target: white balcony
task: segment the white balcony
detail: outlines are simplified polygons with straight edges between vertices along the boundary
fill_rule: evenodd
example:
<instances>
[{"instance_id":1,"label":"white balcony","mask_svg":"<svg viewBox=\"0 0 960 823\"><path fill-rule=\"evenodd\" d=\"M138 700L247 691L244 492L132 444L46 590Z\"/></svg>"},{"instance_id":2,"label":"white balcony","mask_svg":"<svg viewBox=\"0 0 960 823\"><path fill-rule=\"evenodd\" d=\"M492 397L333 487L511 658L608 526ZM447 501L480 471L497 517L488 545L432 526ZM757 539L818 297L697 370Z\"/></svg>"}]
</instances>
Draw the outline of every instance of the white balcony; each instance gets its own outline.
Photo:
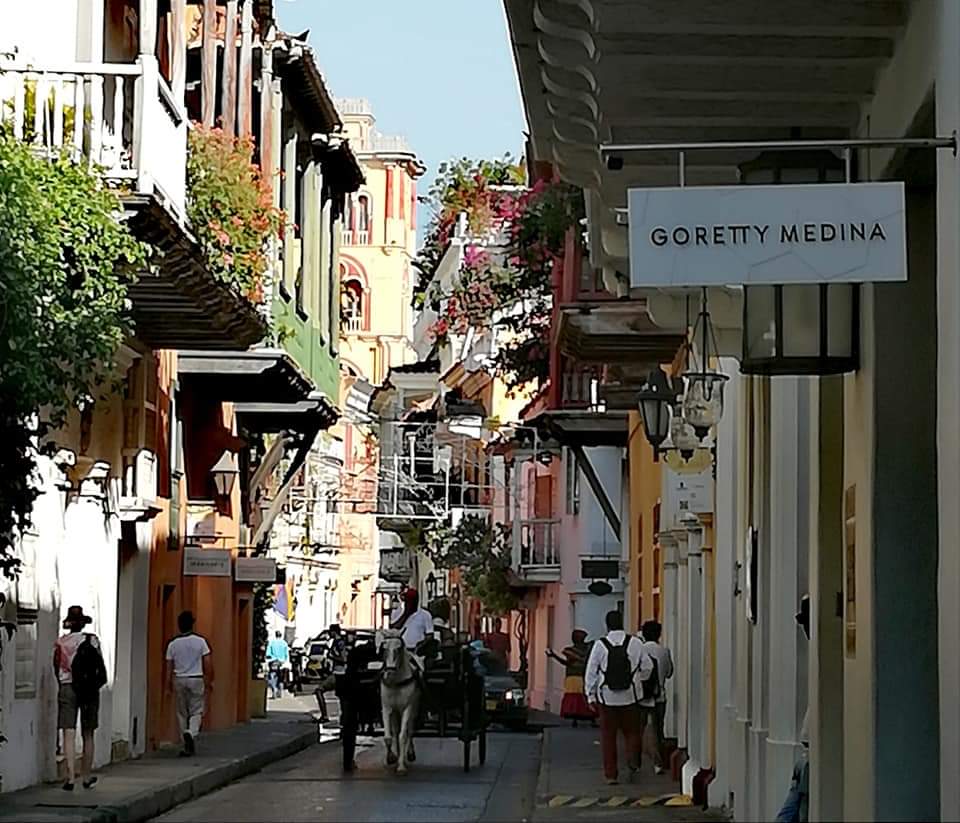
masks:
<instances>
[{"instance_id":1,"label":"white balcony","mask_svg":"<svg viewBox=\"0 0 960 823\"><path fill-rule=\"evenodd\" d=\"M158 195L175 214L182 217L185 207L187 119L182 106L161 76L155 58L146 57L135 63L78 63L22 64L0 61L0 120L11 129L13 136L35 145L38 150L52 152L64 149L96 166L107 180L136 195Z\"/></svg>"},{"instance_id":2,"label":"white balcony","mask_svg":"<svg viewBox=\"0 0 960 823\"><path fill-rule=\"evenodd\" d=\"M344 318L342 327L344 332L350 334L355 334L364 331L364 323L362 315L352 315Z\"/></svg>"},{"instance_id":3,"label":"white balcony","mask_svg":"<svg viewBox=\"0 0 960 823\"><path fill-rule=\"evenodd\" d=\"M517 524L518 531L514 538L514 563L518 577L529 583L546 583L558 581L561 573L559 549L559 539L560 519L541 519L537 518L522 520Z\"/></svg>"}]
</instances>

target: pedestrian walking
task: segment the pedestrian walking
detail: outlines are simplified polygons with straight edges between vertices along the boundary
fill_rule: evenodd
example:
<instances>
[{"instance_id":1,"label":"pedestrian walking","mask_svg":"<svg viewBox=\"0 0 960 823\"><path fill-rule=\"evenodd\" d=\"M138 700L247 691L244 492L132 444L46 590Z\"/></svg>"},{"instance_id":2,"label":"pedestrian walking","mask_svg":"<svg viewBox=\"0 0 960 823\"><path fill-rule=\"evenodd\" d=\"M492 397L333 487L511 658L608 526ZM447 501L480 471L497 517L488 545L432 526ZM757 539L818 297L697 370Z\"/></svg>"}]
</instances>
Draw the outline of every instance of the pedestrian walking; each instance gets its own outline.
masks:
<instances>
[{"instance_id":1,"label":"pedestrian walking","mask_svg":"<svg viewBox=\"0 0 960 823\"><path fill-rule=\"evenodd\" d=\"M564 689L560 710L561 717L572 721L573 727L577 727L579 721L585 720L595 724L596 717L587 700L584 682L584 678L591 647L587 640L587 632L576 628L571 635L571 644L562 650L560 656L552 649L547 649L546 653L548 657L562 664L565 672Z\"/></svg>"},{"instance_id":2,"label":"pedestrian walking","mask_svg":"<svg viewBox=\"0 0 960 823\"><path fill-rule=\"evenodd\" d=\"M165 656L168 692L173 694L183 747L180 757L194 756L205 709L205 704L214 684L214 672L210 646L205 638L194 632L195 619L191 611L184 611L178 617L179 635L168 643Z\"/></svg>"},{"instance_id":3,"label":"pedestrian walking","mask_svg":"<svg viewBox=\"0 0 960 823\"><path fill-rule=\"evenodd\" d=\"M290 665L290 655L289 646L282 636L281 631L276 631L275 636L268 644L266 652L266 661L268 669L268 681L270 685L272 696L275 699L282 697L283 691L283 673Z\"/></svg>"},{"instance_id":4,"label":"pedestrian walking","mask_svg":"<svg viewBox=\"0 0 960 823\"><path fill-rule=\"evenodd\" d=\"M662 626L658 621L650 620L642 624L641 631L644 640L643 649L654 661L659 682L653 684L656 688L646 688L647 699L641 709L641 742L647 725L652 725L655 739L654 768L656 774L663 774L665 767L664 736L664 723L666 712L666 682L674 674L674 667L670 650L661 644Z\"/></svg>"},{"instance_id":5,"label":"pedestrian walking","mask_svg":"<svg viewBox=\"0 0 960 823\"><path fill-rule=\"evenodd\" d=\"M326 659L321 681L314 692L320 712L320 723L329 722L329 715L324 693L334 691L336 684L335 673L337 666L345 666L347 661L347 653L346 640L339 624L331 624L328 631L328 645Z\"/></svg>"},{"instance_id":6,"label":"pedestrian walking","mask_svg":"<svg viewBox=\"0 0 960 823\"><path fill-rule=\"evenodd\" d=\"M76 728L79 714L82 741L81 778L83 787L90 790L99 780L92 772L94 753L94 736L98 725L100 690L108 681L97 635L82 630L93 621L89 616L85 615L81 606L70 606L62 627L69 632L60 636L54 643L53 664L58 683L57 727L62 733L62 745L66 766L67 776L62 788L73 792L76 779Z\"/></svg>"},{"instance_id":7,"label":"pedestrian walking","mask_svg":"<svg viewBox=\"0 0 960 823\"><path fill-rule=\"evenodd\" d=\"M592 708L599 714L603 770L607 784L618 783L618 763L617 746L618 736L622 735L625 740L627 764L631 771L638 771L641 739L638 705L642 699L644 684L654 673L653 659L643 651L643 642L623 631L623 616L618 610L607 612L605 620L608 635L594 643L586 668L585 685L587 696Z\"/></svg>"}]
</instances>

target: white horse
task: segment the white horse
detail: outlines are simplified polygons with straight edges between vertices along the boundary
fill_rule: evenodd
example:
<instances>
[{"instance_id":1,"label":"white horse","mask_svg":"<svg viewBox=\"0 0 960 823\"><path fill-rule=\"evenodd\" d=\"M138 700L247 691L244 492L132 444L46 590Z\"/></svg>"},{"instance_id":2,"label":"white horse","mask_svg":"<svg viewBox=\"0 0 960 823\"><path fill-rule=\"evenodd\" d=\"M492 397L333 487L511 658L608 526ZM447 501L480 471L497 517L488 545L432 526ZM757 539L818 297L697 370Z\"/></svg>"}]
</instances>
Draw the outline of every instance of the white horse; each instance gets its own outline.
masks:
<instances>
[{"instance_id":1,"label":"white horse","mask_svg":"<svg viewBox=\"0 0 960 823\"><path fill-rule=\"evenodd\" d=\"M408 762L415 760L413 736L419 706L420 688L412 662L412 657L406 648L400 632L393 630L385 630L377 634L377 644L383 652L383 668L381 678L381 694L387 767L397 763L397 774L406 774Z\"/></svg>"}]
</instances>

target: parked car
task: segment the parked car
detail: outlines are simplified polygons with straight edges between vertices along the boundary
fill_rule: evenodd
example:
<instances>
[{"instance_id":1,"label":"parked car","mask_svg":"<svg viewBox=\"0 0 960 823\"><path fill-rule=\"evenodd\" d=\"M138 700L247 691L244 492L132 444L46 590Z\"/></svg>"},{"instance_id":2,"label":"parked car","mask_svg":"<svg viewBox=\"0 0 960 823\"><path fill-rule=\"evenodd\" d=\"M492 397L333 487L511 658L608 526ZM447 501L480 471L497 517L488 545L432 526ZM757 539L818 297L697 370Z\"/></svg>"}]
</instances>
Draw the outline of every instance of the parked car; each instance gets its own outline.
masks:
<instances>
[{"instance_id":1,"label":"parked car","mask_svg":"<svg viewBox=\"0 0 960 823\"><path fill-rule=\"evenodd\" d=\"M304 661L302 679L305 684L318 684L333 673L333 663L329 655L329 643L324 640L312 640L304 648Z\"/></svg>"},{"instance_id":2,"label":"parked car","mask_svg":"<svg viewBox=\"0 0 960 823\"><path fill-rule=\"evenodd\" d=\"M516 674L510 671L502 659L487 649L479 651L477 662L483 669L486 712L490 721L504 725L515 730L525 729L528 721L528 709L525 692Z\"/></svg>"}]
</instances>

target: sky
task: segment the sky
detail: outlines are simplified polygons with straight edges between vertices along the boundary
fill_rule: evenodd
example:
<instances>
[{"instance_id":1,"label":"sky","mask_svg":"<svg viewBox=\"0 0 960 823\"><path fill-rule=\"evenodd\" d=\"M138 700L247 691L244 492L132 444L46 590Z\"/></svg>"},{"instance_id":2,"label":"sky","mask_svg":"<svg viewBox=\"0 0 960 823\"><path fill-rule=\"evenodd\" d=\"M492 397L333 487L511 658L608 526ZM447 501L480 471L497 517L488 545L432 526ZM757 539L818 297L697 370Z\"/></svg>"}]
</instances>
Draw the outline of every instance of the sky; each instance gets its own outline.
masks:
<instances>
[{"instance_id":1,"label":"sky","mask_svg":"<svg viewBox=\"0 0 960 823\"><path fill-rule=\"evenodd\" d=\"M522 157L525 126L502 0L276 0L280 27L294 35L310 29L308 41L313 47L329 88L335 97L363 97L369 100L382 134L402 134L428 168L417 187L425 194L439 164L453 157L490 158L509 153L515 158ZM421 236L428 215L422 207L417 217Z\"/></svg>"}]
</instances>

